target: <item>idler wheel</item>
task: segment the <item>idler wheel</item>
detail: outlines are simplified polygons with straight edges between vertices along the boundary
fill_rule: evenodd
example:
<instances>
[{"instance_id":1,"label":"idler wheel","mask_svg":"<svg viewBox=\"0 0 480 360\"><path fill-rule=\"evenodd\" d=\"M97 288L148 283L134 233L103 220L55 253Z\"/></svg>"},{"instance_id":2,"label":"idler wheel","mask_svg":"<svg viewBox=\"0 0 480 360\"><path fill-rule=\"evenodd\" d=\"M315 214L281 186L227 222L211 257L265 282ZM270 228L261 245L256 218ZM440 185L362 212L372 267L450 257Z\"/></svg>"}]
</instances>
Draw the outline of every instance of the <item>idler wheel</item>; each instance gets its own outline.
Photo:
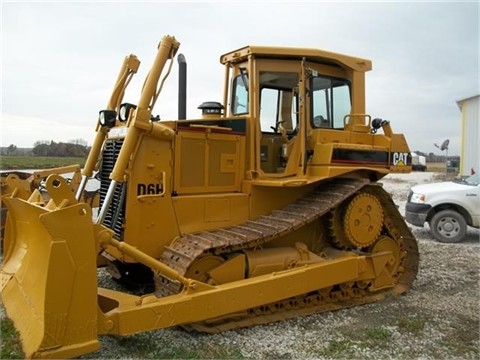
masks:
<instances>
[{"instance_id":1,"label":"idler wheel","mask_svg":"<svg viewBox=\"0 0 480 360\"><path fill-rule=\"evenodd\" d=\"M218 256L211 255L207 255L198 259L191 264L186 273L185 277L194 279L203 282L208 283L210 279L208 272L212 270L223 263L224 259Z\"/></svg>"},{"instance_id":2,"label":"idler wheel","mask_svg":"<svg viewBox=\"0 0 480 360\"><path fill-rule=\"evenodd\" d=\"M375 253L388 251L392 253L391 257L387 263L386 268L390 275L394 275L397 272L399 264L401 263L401 250L399 244L395 240L388 236L381 236L379 240L370 248L370 253Z\"/></svg>"}]
</instances>

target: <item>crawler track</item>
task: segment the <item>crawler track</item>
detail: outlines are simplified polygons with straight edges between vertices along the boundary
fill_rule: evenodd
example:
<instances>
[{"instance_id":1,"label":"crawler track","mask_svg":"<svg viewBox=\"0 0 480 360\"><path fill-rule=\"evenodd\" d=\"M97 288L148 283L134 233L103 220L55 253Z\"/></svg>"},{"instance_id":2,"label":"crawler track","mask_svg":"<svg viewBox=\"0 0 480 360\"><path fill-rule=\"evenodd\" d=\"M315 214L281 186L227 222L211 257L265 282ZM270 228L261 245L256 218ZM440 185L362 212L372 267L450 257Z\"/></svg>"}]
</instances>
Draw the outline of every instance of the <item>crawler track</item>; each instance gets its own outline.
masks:
<instances>
[{"instance_id":1,"label":"crawler track","mask_svg":"<svg viewBox=\"0 0 480 360\"><path fill-rule=\"evenodd\" d=\"M248 249L254 249L296 230L314 221L331 219L332 211L345 201L360 191L367 191L378 199L382 205L384 213L382 235L388 236L396 241L400 250L399 264L394 275L398 283L392 288L383 291L369 292L369 282L340 284L328 289L321 289L317 291L281 301L277 303L264 305L238 314L232 314L223 318L191 325L186 328L209 332L216 332L275 321L325 311L329 311L372 302L380 300L390 293L400 294L408 290L417 273L419 257L416 241L389 195L380 185L361 179L335 179L337 180L321 184L317 189L280 210L273 211L270 215L261 217L254 221L248 221L241 225L216 230L184 235L165 248L160 260L183 275L186 275L190 267L201 258L208 255L220 256ZM157 274L155 280L157 296L166 296L177 293L182 289L180 284ZM361 249L367 252L374 248L375 244L368 249ZM332 246L333 242L321 245ZM330 229L324 228L325 235Z\"/></svg>"}]
</instances>

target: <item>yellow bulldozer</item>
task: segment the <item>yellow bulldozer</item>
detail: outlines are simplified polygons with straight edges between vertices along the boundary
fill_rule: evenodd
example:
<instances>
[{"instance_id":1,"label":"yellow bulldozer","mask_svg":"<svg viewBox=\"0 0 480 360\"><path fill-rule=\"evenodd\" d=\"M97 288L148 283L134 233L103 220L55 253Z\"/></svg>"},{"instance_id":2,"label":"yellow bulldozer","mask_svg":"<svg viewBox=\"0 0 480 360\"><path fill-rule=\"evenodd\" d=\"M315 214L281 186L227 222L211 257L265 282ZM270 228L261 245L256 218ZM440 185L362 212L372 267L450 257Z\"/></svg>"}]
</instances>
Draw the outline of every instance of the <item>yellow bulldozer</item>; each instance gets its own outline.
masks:
<instances>
[{"instance_id":1,"label":"yellow bulldozer","mask_svg":"<svg viewBox=\"0 0 480 360\"><path fill-rule=\"evenodd\" d=\"M393 201L378 181L391 172L411 172L411 155L403 134L394 134L390 122L365 114L365 75L372 67L370 60L316 49L258 46L246 46L220 56L225 72L223 100L203 102L199 118L185 119L186 61L179 53L179 119L163 121L152 111L180 46L173 36L164 36L137 103L123 103L100 111L95 139L76 196L62 176L52 174L45 181L50 200L46 203L12 196L3 199L8 209L9 222L4 239L12 248L3 260L1 297L7 313L18 330L26 357L57 358L75 357L99 349L99 334L126 335L154 329L178 326L197 331L216 332L369 303L406 292L416 277L419 261L417 243ZM134 293L98 287L98 267L105 266L113 277L127 284L152 283L151 292ZM99 208L95 211L77 195L82 193L97 164L101 183Z\"/></svg>"}]
</instances>

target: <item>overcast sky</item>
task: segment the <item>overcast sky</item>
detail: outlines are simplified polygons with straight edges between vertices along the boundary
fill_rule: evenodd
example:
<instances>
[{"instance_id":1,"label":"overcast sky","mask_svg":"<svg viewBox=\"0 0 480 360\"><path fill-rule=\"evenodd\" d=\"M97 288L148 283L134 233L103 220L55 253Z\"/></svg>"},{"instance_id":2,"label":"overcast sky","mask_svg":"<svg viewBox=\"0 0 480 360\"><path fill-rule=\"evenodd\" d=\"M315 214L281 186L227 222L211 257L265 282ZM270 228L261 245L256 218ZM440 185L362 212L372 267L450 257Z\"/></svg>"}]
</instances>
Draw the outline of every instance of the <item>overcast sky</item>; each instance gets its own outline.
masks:
<instances>
[{"instance_id":1,"label":"overcast sky","mask_svg":"<svg viewBox=\"0 0 480 360\"><path fill-rule=\"evenodd\" d=\"M68 141L81 138L91 144L99 110L105 106L124 57L132 52L143 62L124 99L135 104L138 100L140 89L155 55L158 42L165 35L174 35L181 44L179 52L185 55L188 66L188 118L200 117L197 106L204 101L222 101L224 71L219 62L220 54L248 45L296 46L322 49L372 59L374 69L367 74L367 111L371 116L390 120L394 131L404 133L412 150L440 153L432 144L450 140L449 155L460 154L461 115L456 101L479 93L479 2L292 2L102 2L2 2L1 61L2 93L1 146L32 147L36 140ZM177 119L177 67L176 62L153 112L165 119Z\"/></svg>"}]
</instances>

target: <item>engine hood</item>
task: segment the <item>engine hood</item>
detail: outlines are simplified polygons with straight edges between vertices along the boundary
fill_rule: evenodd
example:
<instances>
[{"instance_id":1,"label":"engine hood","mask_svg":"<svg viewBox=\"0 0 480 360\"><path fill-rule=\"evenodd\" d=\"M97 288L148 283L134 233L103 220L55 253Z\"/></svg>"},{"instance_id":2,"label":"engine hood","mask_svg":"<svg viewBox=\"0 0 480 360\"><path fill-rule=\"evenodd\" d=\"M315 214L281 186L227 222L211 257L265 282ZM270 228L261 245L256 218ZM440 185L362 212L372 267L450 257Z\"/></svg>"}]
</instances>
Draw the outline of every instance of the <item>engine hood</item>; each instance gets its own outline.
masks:
<instances>
[{"instance_id":1,"label":"engine hood","mask_svg":"<svg viewBox=\"0 0 480 360\"><path fill-rule=\"evenodd\" d=\"M446 192L456 191L460 191L465 190L469 188L473 189L474 186L462 183L453 182L449 181L450 182L443 182L426 184L416 185L411 188L414 193L418 193L427 195L428 194Z\"/></svg>"}]
</instances>

